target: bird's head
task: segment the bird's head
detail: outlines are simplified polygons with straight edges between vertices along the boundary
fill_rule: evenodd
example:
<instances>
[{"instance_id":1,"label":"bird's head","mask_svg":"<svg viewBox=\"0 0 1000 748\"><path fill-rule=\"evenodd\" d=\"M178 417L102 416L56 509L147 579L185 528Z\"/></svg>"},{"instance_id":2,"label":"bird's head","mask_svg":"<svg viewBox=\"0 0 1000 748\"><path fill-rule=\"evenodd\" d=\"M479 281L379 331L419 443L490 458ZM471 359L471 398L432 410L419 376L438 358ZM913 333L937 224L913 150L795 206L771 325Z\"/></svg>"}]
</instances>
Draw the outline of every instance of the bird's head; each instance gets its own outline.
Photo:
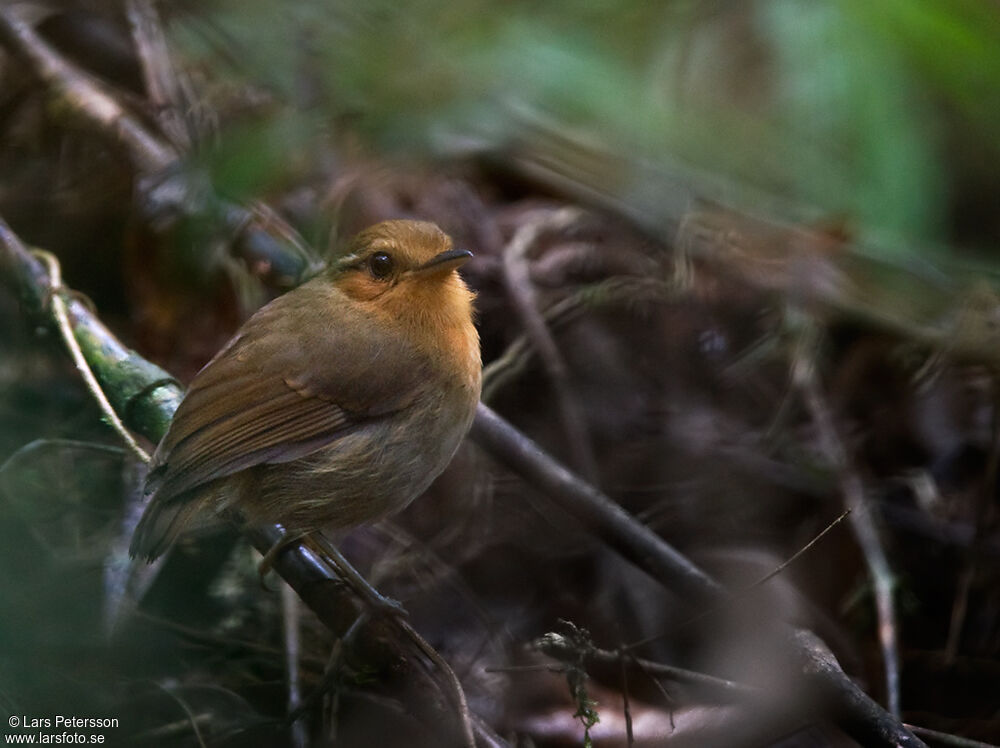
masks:
<instances>
[{"instance_id":1,"label":"bird's head","mask_svg":"<svg viewBox=\"0 0 1000 748\"><path fill-rule=\"evenodd\" d=\"M433 223L408 220L391 220L376 224L361 232L350 242L346 254L338 260L333 269L334 283L349 297L358 301L375 301L385 297L384 303L411 296L414 303L427 300L427 296L440 291L439 286L464 286L454 271L473 256L469 250L453 249L451 239Z\"/></svg>"}]
</instances>

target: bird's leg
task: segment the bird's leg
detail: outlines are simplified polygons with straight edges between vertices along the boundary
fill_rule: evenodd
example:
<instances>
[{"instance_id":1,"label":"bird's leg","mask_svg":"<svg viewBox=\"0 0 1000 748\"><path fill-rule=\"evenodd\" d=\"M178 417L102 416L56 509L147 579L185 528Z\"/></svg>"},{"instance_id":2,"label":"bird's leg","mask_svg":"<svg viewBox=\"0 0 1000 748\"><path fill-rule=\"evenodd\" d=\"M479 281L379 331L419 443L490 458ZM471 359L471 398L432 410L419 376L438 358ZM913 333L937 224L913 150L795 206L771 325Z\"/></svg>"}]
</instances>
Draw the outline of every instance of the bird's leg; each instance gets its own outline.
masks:
<instances>
[{"instance_id":1,"label":"bird's leg","mask_svg":"<svg viewBox=\"0 0 1000 748\"><path fill-rule=\"evenodd\" d=\"M311 547L320 557L326 559L337 573L366 604L375 612L393 617L406 617L407 612L399 602L383 595L376 590L350 563L330 541L321 532L314 532L304 538L304 545Z\"/></svg>"},{"instance_id":2,"label":"bird's leg","mask_svg":"<svg viewBox=\"0 0 1000 748\"><path fill-rule=\"evenodd\" d=\"M319 683L299 706L289 714L288 720L291 725L315 707L323 696L336 691L344 662L344 651L352 645L357 634L371 619L373 615L383 615L395 618L405 617L407 613L400 603L379 593L321 532L294 536L293 540L300 541L321 559L330 565L337 574L367 606L354 621L347 631L335 644L328 664ZM272 548L268 555L276 549Z\"/></svg>"},{"instance_id":3,"label":"bird's leg","mask_svg":"<svg viewBox=\"0 0 1000 748\"><path fill-rule=\"evenodd\" d=\"M319 532L286 532L286 534L265 553L257 566L262 585L265 576L271 569L278 555L290 546L299 543L313 551L319 558L325 560L341 578L370 608L379 613L395 617L406 617L407 613L400 603L379 593L350 563L329 540Z\"/></svg>"}]
</instances>

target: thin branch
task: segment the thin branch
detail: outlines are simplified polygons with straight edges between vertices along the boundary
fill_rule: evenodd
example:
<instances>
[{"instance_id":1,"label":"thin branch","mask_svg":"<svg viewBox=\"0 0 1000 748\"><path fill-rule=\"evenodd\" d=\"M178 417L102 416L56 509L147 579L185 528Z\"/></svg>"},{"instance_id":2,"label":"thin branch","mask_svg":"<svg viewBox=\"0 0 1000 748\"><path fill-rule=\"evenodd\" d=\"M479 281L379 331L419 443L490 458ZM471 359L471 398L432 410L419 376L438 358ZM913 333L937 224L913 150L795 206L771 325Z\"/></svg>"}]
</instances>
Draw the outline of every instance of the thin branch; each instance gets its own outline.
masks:
<instances>
[{"instance_id":1,"label":"thin branch","mask_svg":"<svg viewBox=\"0 0 1000 748\"><path fill-rule=\"evenodd\" d=\"M480 717L473 715L473 727L477 741L477 746L481 746L481 748L509 748L509 744L502 738Z\"/></svg>"},{"instance_id":2,"label":"thin branch","mask_svg":"<svg viewBox=\"0 0 1000 748\"><path fill-rule=\"evenodd\" d=\"M143 172L160 171L176 161L177 155L172 149L150 133L135 116L125 110L102 84L68 62L34 31L31 25L20 18L16 10L5 4L0 4L0 41L24 60L57 98L99 132L109 134L122 145Z\"/></svg>"},{"instance_id":3,"label":"thin branch","mask_svg":"<svg viewBox=\"0 0 1000 748\"><path fill-rule=\"evenodd\" d=\"M88 370L93 373L112 410L121 413L125 424L156 442L161 438L180 401L181 387L164 372L124 347L86 305L67 292L67 318ZM358 650L367 662L386 666L385 686L404 693L417 714L435 715L430 724L439 731L442 725L454 726L442 717L448 714L437 694L452 702L459 717L460 738L467 746L473 733L465 699L453 672L429 654L429 646L407 626L396 626L381 620L369 626L359 635ZM359 613L358 599L350 593L317 556L297 545L279 555L273 566L335 635L347 630ZM25 308L40 320L53 323L52 295L48 291L53 282L44 266L0 219L0 282L10 286L26 303ZM279 527L248 529L248 535L258 549L265 553L282 538Z\"/></svg>"},{"instance_id":4,"label":"thin branch","mask_svg":"<svg viewBox=\"0 0 1000 748\"><path fill-rule=\"evenodd\" d=\"M463 739L468 748L475 748L476 745L471 717L464 691L459 680L445 659L406 621L400 621L399 625L410 639L435 665L446 678L450 686L453 700L453 706L459 716Z\"/></svg>"},{"instance_id":5,"label":"thin branch","mask_svg":"<svg viewBox=\"0 0 1000 748\"><path fill-rule=\"evenodd\" d=\"M723 587L646 526L640 523L604 494L584 482L541 450L537 445L480 402L470 436L484 449L558 504L616 551L695 607L723 604L729 595ZM776 621L779 633L806 682L815 685L832 700L830 706L839 724L861 743L874 746L921 746L925 745L853 683L832 657L819 659L819 652L828 650L814 646L815 636Z\"/></svg>"},{"instance_id":6,"label":"thin branch","mask_svg":"<svg viewBox=\"0 0 1000 748\"><path fill-rule=\"evenodd\" d=\"M126 0L125 9L137 55L141 64L146 92L160 127L176 148L185 149L190 148L192 137L183 113L191 108L183 104L194 99L188 93L170 57L168 44L155 3L151 0Z\"/></svg>"},{"instance_id":7,"label":"thin branch","mask_svg":"<svg viewBox=\"0 0 1000 748\"><path fill-rule=\"evenodd\" d=\"M592 486L583 481L548 455L535 443L487 406L479 403L471 432L472 439L495 458L521 476L529 485L545 494L615 550L670 588L687 597L691 605L717 600L725 594L723 587L647 527L638 522L616 503Z\"/></svg>"},{"instance_id":8,"label":"thin branch","mask_svg":"<svg viewBox=\"0 0 1000 748\"><path fill-rule=\"evenodd\" d=\"M619 659L622 684L623 708L623 713L626 727L627 747L632 748L634 741L633 722L630 705L629 688L628 677L626 665L626 657L622 656Z\"/></svg>"},{"instance_id":9,"label":"thin branch","mask_svg":"<svg viewBox=\"0 0 1000 748\"><path fill-rule=\"evenodd\" d=\"M676 682L700 688L726 703L733 702L743 702L753 699L759 700L763 695L760 690L747 685L702 673L635 657L623 650L614 651L593 647L586 650L584 659L589 663L606 666L624 665L627 661L634 669L642 674L658 678L667 678ZM549 634L532 643L534 648L560 661L575 660L579 654L565 637L557 634Z\"/></svg>"},{"instance_id":10,"label":"thin branch","mask_svg":"<svg viewBox=\"0 0 1000 748\"><path fill-rule=\"evenodd\" d=\"M158 683L156 685L176 702L185 713L187 721L191 728L198 745L201 748L208 748L198 726L198 720L185 701L172 690Z\"/></svg>"},{"instance_id":11,"label":"thin branch","mask_svg":"<svg viewBox=\"0 0 1000 748\"><path fill-rule=\"evenodd\" d=\"M681 622L668 631L649 636L621 647L623 651L633 652L652 642L660 640L672 633L684 628L688 628L703 620L735 606L752 592L765 584L783 571L812 547L842 521L852 511L848 509L844 511L804 546L759 579L743 588L734 591L720 603L705 609Z\"/></svg>"},{"instance_id":12,"label":"thin branch","mask_svg":"<svg viewBox=\"0 0 1000 748\"><path fill-rule=\"evenodd\" d=\"M676 703L676 698L672 696L660 679L644 668L643 662L637 658L631 652L625 651L623 653L633 665L637 667L654 686L660 695L668 711L670 719L671 729L675 729L674 718L674 714Z\"/></svg>"},{"instance_id":13,"label":"thin branch","mask_svg":"<svg viewBox=\"0 0 1000 748\"><path fill-rule=\"evenodd\" d=\"M301 673L300 668L301 652L300 629L300 601L292 588L286 584L281 584L281 595L282 619L285 645L285 667L288 693L287 710L289 714L294 714L301 704ZM304 748L308 745L303 724L296 720L290 725L291 741L294 748Z\"/></svg>"},{"instance_id":14,"label":"thin branch","mask_svg":"<svg viewBox=\"0 0 1000 748\"><path fill-rule=\"evenodd\" d=\"M576 477L490 409L479 404L471 437L492 455L549 496L615 549L666 587L683 595L692 606L725 599L723 587L601 492ZM90 365L128 426L156 441L162 436L179 401L180 389L162 370L140 359L145 370L84 305L74 299L68 308L78 341L83 334L81 345ZM832 662L821 659L802 632L777 624L803 678L830 693L838 724L864 744L876 746L923 746L921 742L866 695ZM297 545L276 557L274 568L292 585L310 608L334 631L346 631L357 612L338 590L341 586L316 558ZM44 319L48 279L43 266L27 252L5 224L0 222L0 281L8 284L28 303L27 309ZM399 656L401 651L373 634L364 641L385 659L392 652ZM281 538L279 530L263 528L265 551ZM419 689L416 696L432 701L438 684L433 689Z\"/></svg>"},{"instance_id":15,"label":"thin branch","mask_svg":"<svg viewBox=\"0 0 1000 748\"><path fill-rule=\"evenodd\" d=\"M582 287L571 295L558 301L542 312L544 324L554 329L567 325L589 309L606 306L668 301L676 294L676 289L669 284L656 279L618 276ZM491 402L499 391L523 373L536 350L526 334L514 339L500 356L484 367L482 400L487 403Z\"/></svg>"},{"instance_id":16,"label":"thin branch","mask_svg":"<svg viewBox=\"0 0 1000 748\"><path fill-rule=\"evenodd\" d=\"M850 511L851 525L868 569L875 599L878 623L878 637L883 654L888 708L889 712L898 719L901 713L900 696L900 670L898 648L898 627L893 599L894 593L894 578L872 515L872 506L866 496L862 479L853 466L836 428L831 411L822 392L813 364L813 356L808 343L803 339L797 347L792 365L792 382L800 392L818 434L819 447L828 463L836 472L845 506Z\"/></svg>"},{"instance_id":17,"label":"thin branch","mask_svg":"<svg viewBox=\"0 0 1000 748\"><path fill-rule=\"evenodd\" d=\"M791 556L782 562L776 567L751 585L748 589L752 589L760 587L782 572L810 549L838 525L852 512L852 508L847 508L836 518L806 544Z\"/></svg>"},{"instance_id":18,"label":"thin branch","mask_svg":"<svg viewBox=\"0 0 1000 748\"><path fill-rule=\"evenodd\" d=\"M529 254L544 234L564 231L580 220L581 212L574 208L563 208L555 211L542 213L519 227L503 252L503 267L506 286L516 312L520 318L528 339L540 358L550 381L573 462L578 470L591 481L597 477L597 466L584 416L573 394L568 369L553 336L540 312L534 286L530 276Z\"/></svg>"},{"instance_id":19,"label":"thin branch","mask_svg":"<svg viewBox=\"0 0 1000 748\"><path fill-rule=\"evenodd\" d=\"M345 653L355 640L358 634L369 623L370 615L368 611L362 611L354 621L346 632L335 640L326 665L323 670L322 676L306 699L299 702L294 709L289 709L288 719L293 725L299 723L302 718L326 697L330 697L329 721L326 731L327 738L332 742L336 742L339 699L343 685L341 675L344 665ZM328 718L325 712L324 719Z\"/></svg>"},{"instance_id":20,"label":"thin branch","mask_svg":"<svg viewBox=\"0 0 1000 748\"><path fill-rule=\"evenodd\" d=\"M243 258L254 272L279 287L291 287L320 268L319 258L291 226L263 204L255 203L245 207L218 198L207 177L183 164L179 152L166 143L162 135L153 131L117 101L110 88L65 58L20 17L15 9L0 2L0 42L22 60L45 86L62 111L117 145L136 171L135 207L145 221L155 228L163 229L183 217L207 218L222 228L231 241L234 253Z\"/></svg>"},{"instance_id":21,"label":"thin branch","mask_svg":"<svg viewBox=\"0 0 1000 748\"><path fill-rule=\"evenodd\" d=\"M50 306L58 329L79 373L83 379L91 395L97 402L105 420L117 433L127 446L140 461L148 464L151 458L138 444L124 425L112 406L87 362L73 332L63 295L66 291L62 284L59 261L51 253L41 250L34 250L35 256L42 260L47 267L49 280Z\"/></svg>"},{"instance_id":22,"label":"thin branch","mask_svg":"<svg viewBox=\"0 0 1000 748\"><path fill-rule=\"evenodd\" d=\"M951 664L958 654L968 608L968 602L978 571L978 558L990 528L1000 464L1000 395L1000 387L995 374L991 382L992 400L991 437L985 473L975 499L974 516L970 546L965 550L952 609L945 649L946 660Z\"/></svg>"}]
</instances>

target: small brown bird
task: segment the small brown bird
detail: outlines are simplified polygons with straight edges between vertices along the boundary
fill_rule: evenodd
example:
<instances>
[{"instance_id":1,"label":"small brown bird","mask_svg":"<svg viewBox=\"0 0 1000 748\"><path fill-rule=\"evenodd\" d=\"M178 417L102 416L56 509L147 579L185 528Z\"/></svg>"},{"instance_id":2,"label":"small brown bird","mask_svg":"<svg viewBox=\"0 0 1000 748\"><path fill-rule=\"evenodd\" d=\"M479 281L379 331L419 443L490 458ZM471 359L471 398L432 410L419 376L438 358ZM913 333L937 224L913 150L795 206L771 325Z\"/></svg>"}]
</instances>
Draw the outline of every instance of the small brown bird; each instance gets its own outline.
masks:
<instances>
[{"instance_id":1,"label":"small brown bird","mask_svg":"<svg viewBox=\"0 0 1000 748\"><path fill-rule=\"evenodd\" d=\"M234 517L249 524L281 523L293 538L327 528L347 528L404 509L446 467L470 427L481 389L481 360L470 292L456 271L472 254L452 247L451 239L432 223L397 220L374 225L353 238L346 255L319 276L261 308L196 376L152 459L145 488L151 499L133 537L129 554L151 560L161 555L186 527L216 523Z\"/></svg>"}]
</instances>

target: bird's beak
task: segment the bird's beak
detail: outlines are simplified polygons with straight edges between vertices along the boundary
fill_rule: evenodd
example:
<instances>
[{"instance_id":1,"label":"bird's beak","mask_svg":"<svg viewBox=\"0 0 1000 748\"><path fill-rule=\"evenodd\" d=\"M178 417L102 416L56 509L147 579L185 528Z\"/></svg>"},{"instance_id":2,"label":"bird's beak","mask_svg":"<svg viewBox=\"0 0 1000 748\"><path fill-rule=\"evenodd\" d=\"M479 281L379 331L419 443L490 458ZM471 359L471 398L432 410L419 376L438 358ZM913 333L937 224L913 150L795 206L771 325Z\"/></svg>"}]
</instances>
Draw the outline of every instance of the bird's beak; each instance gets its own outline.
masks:
<instances>
[{"instance_id":1,"label":"bird's beak","mask_svg":"<svg viewBox=\"0 0 1000 748\"><path fill-rule=\"evenodd\" d=\"M446 273L459 267L473 257L472 251L461 249L453 249L438 254L412 271L413 275L422 276L436 275Z\"/></svg>"}]
</instances>

